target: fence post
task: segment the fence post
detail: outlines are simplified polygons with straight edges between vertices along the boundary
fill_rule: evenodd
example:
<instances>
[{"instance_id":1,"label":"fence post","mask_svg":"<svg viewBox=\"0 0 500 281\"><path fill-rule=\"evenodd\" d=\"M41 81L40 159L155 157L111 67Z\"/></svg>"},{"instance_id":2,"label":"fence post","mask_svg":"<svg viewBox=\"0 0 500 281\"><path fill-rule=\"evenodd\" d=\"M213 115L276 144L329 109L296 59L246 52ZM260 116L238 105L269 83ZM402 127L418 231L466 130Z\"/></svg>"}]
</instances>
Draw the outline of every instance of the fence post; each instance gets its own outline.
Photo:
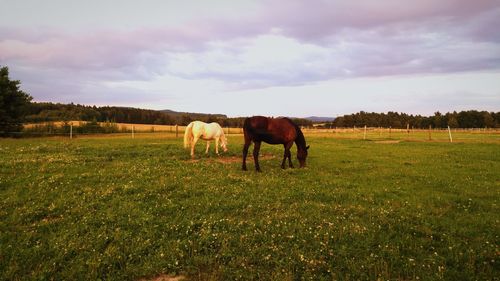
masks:
<instances>
[{"instance_id":1,"label":"fence post","mask_svg":"<svg viewBox=\"0 0 500 281\"><path fill-rule=\"evenodd\" d=\"M73 131L72 133L73 129L72 122L70 125L70 139L72 139L73 135Z\"/></svg>"},{"instance_id":2,"label":"fence post","mask_svg":"<svg viewBox=\"0 0 500 281\"><path fill-rule=\"evenodd\" d=\"M134 126L132 126L132 138L135 138L134 131Z\"/></svg>"},{"instance_id":3,"label":"fence post","mask_svg":"<svg viewBox=\"0 0 500 281\"><path fill-rule=\"evenodd\" d=\"M175 126L176 138L178 137L178 125L176 124Z\"/></svg>"},{"instance_id":4,"label":"fence post","mask_svg":"<svg viewBox=\"0 0 500 281\"><path fill-rule=\"evenodd\" d=\"M451 132L449 125L448 128L449 138L450 142L454 142L453 141L452 137Z\"/></svg>"},{"instance_id":5,"label":"fence post","mask_svg":"<svg viewBox=\"0 0 500 281\"><path fill-rule=\"evenodd\" d=\"M432 140L431 135L431 133L432 125L429 125L429 140Z\"/></svg>"},{"instance_id":6,"label":"fence post","mask_svg":"<svg viewBox=\"0 0 500 281\"><path fill-rule=\"evenodd\" d=\"M409 123L407 123L407 139L409 139L410 134Z\"/></svg>"},{"instance_id":7,"label":"fence post","mask_svg":"<svg viewBox=\"0 0 500 281\"><path fill-rule=\"evenodd\" d=\"M365 124L364 129L364 134L363 139L366 140L367 127Z\"/></svg>"},{"instance_id":8,"label":"fence post","mask_svg":"<svg viewBox=\"0 0 500 281\"><path fill-rule=\"evenodd\" d=\"M389 129L389 138L393 137L392 136L392 126L390 126Z\"/></svg>"}]
</instances>

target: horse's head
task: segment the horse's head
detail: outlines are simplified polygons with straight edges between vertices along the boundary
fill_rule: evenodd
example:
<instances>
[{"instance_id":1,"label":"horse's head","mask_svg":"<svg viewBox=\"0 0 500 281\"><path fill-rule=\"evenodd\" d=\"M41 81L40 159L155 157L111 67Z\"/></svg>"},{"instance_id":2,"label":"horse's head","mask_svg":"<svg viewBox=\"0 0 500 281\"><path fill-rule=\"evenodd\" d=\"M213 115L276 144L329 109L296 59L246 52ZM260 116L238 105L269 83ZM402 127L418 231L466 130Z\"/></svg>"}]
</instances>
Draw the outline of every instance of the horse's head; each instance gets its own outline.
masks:
<instances>
[{"instance_id":1,"label":"horse's head","mask_svg":"<svg viewBox=\"0 0 500 281\"><path fill-rule=\"evenodd\" d=\"M297 152L297 157L299 161L300 167L301 168L302 168L306 166L306 160L308 153L309 146L304 147L306 148L299 148Z\"/></svg>"},{"instance_id":2,"label":"horse's head","mask_svg":"<svg viewBox=\"0 0 500 281\"><path fill-rule=\"evenodd\" d=\"M224 152L227 152L228 148L227 150L227 140L224 135L223 137L222 135L221 140L221 144L220 144L223 149Z\"/></svg>"}]
</instances>

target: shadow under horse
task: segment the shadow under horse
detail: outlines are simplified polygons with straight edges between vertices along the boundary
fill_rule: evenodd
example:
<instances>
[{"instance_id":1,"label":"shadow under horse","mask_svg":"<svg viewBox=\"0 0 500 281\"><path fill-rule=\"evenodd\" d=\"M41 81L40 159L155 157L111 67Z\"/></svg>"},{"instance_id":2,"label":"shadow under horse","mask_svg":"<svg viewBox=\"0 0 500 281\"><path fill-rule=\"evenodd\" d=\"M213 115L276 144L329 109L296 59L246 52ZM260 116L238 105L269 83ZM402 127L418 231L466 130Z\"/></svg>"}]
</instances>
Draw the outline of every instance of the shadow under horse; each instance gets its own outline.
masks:
<instances>
[{"instance_id":1,"label":"shadow under horse","mask_svg":"<svg viewBox=\"0 0 500 281\"><path fill-rule=\"evenodd\" d=\"M284 170L286 160L288 157L289 166L293 168L290 149L295 141L297 148L297 156L301 168L305 166L309 146L306 146L306 142L303 134L299 127L288 118L269 118L262 116L254 116L245 119L243 128L244 136L243 158L242 169L247 171L246 163L246 159L249 147L252 141L254 142L253 156L256 170L260 172L261 171L258 159L261 142L263 141L269 144L284 144L284 154L281 166Z\"/></svg>"}]
</instances>

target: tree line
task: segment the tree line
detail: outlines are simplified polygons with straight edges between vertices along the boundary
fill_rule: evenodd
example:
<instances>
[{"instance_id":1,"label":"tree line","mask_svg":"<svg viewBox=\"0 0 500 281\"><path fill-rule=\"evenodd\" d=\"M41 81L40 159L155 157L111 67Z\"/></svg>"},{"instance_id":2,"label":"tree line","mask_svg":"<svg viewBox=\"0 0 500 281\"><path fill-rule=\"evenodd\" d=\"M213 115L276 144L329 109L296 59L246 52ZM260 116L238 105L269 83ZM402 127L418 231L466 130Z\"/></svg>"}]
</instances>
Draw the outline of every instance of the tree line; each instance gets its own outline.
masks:
<instances>
[{"instance_id":1,"label":"tree line","mask_svg":"<svg viewBox=\"0 0 500 281\"><path fill-rule=\"evenodd\" d=\"M451 128L500 128L500 112L492 112L472 110L466 111L450 112L443 114L439 112L435 112L433 116L410 115L405 113L392 112L384 113L365 112L363 111L353 114L345 115L337 118L333 121L324 125L326 127L360 127L364 126L373 127L380 127L405 128L409 126L412 128L427 128L430 126L434 128L445 128L448 126Z\"/></svg>"},{"instance_id":2,"label":"tree line","mask_svg":"<svg viewBox=\"0 0 500 281\"><path fill-rule=\"evenodd\" d=\"M26 111L25 122L30 123L50 122L59 121L86 121L109 122L121 123L144 124L173 125L186 125L195 120L203 121L207 123L214 122L218 122L224 127L242 127L245 117L240 117L230 118L225 115L221 114L186 113L167 110L163 111L126 107L104 106L101 107L76 104L72 103L68 104L41 102L34 102L29 104ZM312 126L312 121L300 118L291 118L300 126Z\"/></svg>"},{"instance_id":3,"label":"tree line","mask_svg":"<svg viewBox=\"0 0 500 281\"><path fill-rule=\"evenodd\" d=\"M86 121L109 122L123 123L142 124L159 124L163 125L168 124L182 124L187 122L192 118L188 114L182 115L177 115L167 114L160 111L126 107L104 106L100 107L77 104L70 103L70 104L53 103L43 102L44 103L34 102L29 105L25 118L25 122L32 123L62 121ZM212 118L207 115L206 119Z\"/></svg>"}]
</instances>

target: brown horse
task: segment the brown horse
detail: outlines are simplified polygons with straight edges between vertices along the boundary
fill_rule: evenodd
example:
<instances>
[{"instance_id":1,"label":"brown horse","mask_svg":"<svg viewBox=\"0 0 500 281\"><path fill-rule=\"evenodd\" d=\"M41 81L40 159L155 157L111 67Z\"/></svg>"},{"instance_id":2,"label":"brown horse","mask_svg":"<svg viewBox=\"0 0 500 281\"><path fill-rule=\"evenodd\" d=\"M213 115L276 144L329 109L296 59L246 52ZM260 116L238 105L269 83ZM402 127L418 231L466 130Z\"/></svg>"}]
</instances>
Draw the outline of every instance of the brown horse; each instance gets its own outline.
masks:
<instances>
[{"instance_id":1,"label":"brown horse","mask_svg":"<svg viewBox=\"0 0 500 281\"><path fill-rule=\"evenodd\" d=\"M254 116L245 119L243 128L245 143L243 149L243 158L242 169L247 171L246 162L246 158L248 153L248 149L252 141L254 142L253 158L254 156L255 169L260 172L260 168L258 158L261 142L263 141L269 144L283 144L285 149L281 167L284 169L286 160L288 157L289 166L293 168L291 157L290 149L295 141L297 148L297 156L301 168L305 166L306 158L308 154L307 150L310 146L306 146L305 138L299 127L288 118L269 118L261 116Z\"/></svg>"}]
</instances>

